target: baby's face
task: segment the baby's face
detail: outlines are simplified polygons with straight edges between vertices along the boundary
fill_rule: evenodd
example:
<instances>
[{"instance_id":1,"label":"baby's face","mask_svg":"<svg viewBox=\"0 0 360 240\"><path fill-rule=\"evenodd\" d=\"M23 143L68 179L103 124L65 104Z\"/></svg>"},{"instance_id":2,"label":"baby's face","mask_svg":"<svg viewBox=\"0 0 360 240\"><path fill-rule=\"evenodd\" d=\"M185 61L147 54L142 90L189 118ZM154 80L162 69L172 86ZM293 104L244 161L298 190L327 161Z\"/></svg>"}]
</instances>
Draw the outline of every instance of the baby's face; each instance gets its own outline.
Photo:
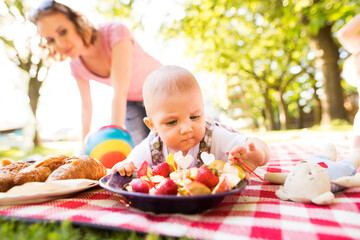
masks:
<instances>
[{"instance_id":1,"label":"baby's face","mask_svg":"<svg viewBox=\"0 0 360 240\"><path fill-rule=\"evenodd\" d=\"M150 119L153 123L156 131L160 136L169 149L169 152L173 152L181 151L185 154L203 139L205 132L205 125L204 106L202 96L200 90L196 89L197 90L190 90L185 93L173 93L166 96L157 96L153 99L151 108Z\"/></svg>"}]
</instances>

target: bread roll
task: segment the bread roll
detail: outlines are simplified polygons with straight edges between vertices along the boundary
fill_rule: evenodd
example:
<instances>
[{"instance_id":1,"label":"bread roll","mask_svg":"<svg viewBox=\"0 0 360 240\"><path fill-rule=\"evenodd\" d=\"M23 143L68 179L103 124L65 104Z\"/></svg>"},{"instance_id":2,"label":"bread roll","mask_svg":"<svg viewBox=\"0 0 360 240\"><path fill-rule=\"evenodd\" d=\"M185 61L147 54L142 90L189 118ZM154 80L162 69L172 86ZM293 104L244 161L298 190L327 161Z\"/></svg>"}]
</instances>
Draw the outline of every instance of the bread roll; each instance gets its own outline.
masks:
<instances>
[{"instance_id":1,"label":"bread roll","mask_svg":"<svg viewBox=\"0 0 360 240\"><path fill-rule=\"evenodd\" d=\"M0 167L0 192L5 192L7 191L14 186L15 186L14 180L19 171L30 166L31 164L27 162L22 161L18 161L2 167Z\"/></svg>"},{"instance_id":2,"label":"bread roll","mask_svg":"<svg viewBox=\"0 0 360 240\"><path fill-rule=\"evenodd\" d=\"M45 182L45 181L49 176L52 172L65 163L65 160L70 157L61 154L57 154L55 155L50 155L43 158L37 161L32 165L26 168L21 170L15 177L14 181L16 186L17 185L21 185L28 182Z\"/></svg>"},{"instance_id":3,"label":"bread roll","mask_svg":"<svg viewBox=\"0 0 360 240\"><path fill-rule=\"evenodd\" d=\"M57 180L70 179L87 179L98 180L107 174L107 171L103 164L99 161L86 155L80 155L80 156L67 159L65 164L61 166L52 173L51 173L46 182Z\"/></svg>"}]
</instances>

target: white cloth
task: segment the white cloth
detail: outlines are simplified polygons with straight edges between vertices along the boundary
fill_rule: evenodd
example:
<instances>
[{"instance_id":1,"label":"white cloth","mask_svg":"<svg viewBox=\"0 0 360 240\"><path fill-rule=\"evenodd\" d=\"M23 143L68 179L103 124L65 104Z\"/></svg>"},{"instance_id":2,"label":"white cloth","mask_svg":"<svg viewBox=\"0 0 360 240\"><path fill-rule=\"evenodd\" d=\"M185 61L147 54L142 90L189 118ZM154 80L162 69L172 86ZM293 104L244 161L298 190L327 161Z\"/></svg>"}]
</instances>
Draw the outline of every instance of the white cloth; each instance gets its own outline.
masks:
<instances>
[{"instance_id":1,"label":"white cloth","mask_svg":"<svg viewBox=\"0 0 360 240\"><path fill-rule=\"evenodd\" d=\"M220 126L214 126L212 134L212 138L211 147L210 153L214 154L216 160L221 160L225 162L227 161L227 155L226 153L231 151L234 146L240 146L247 147L246 142L247 138L248 137L238 132L232 132ZM132 150L125 161L132 161L137 168L140 167L141 163L145 160L149 163L149 167L153 167L152 157L150 149L149 136L138 145ZM188 151L187 155L191 155L196 160L199 152L199 143ZM166 159L168 155L168 148L164 143L162 152ZM195 160L192 165L192 168L195 164Z\"/></svg>"}]
</instances>

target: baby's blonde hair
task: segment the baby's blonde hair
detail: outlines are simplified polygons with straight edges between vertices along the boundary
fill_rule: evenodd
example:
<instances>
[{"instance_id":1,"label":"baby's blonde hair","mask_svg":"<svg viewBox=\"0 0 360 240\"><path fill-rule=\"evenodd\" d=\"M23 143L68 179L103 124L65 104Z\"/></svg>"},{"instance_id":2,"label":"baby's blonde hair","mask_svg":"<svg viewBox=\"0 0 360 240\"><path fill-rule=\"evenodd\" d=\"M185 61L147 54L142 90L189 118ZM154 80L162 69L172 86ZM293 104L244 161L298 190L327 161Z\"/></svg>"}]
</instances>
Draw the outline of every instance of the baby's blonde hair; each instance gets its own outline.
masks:
<instances>
[{"instance_id":1,"label":"baby's blonde hair","mask_svg":"<svg viewBox=\"0 0 360 240\"><path fill-rule=\"evenodd\" d=\"M197 89L197 90L201 91L198 83L196 79L193 74L184 68L178 66L172 65L165 65L155 70L149 75L145 81L143 88L143 95L146 111L149 116L148 111L151 107L153 100L156 101L154 98L157 96L169 96L173 93L182 93Z\"/></svg>"}]
</instances>

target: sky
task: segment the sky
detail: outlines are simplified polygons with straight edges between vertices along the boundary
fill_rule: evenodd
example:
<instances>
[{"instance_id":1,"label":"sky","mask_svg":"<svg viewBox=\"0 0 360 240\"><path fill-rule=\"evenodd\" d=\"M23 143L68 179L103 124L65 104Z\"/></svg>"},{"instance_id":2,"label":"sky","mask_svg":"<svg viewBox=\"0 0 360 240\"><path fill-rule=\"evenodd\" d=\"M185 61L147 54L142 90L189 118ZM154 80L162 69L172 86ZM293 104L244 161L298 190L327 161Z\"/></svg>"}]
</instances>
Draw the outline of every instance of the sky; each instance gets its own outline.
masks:
<instances>
[{"instance_id":1,"label":"sky","mask_svg":"<svg viewBox=\"0 0 360 240\"><path fill-rule=\"evenodd\" d=\"M41 89L41 96L39 100L38 111L38 129L42 138L51 138L57 132L67 129L73 129L80 132L81 128L80 98L76 84L71 74L68 61L52 64L47 77ZM181 40L172 40L164 43L157 35L158 30L163 19L170 9L172 16L176 18L181 17L183 13L174 0L168 1L154 0L149 3L146 1L140 1L144 3L135 6L135 12L143 17L144 30L136 29L133 32L135 38L146 51L164 64L175 64L186 68L193 72L193 61L185 57L184 53L187 44ZM7 58L4 47L0 45L0 72L4 73L0 79L0 112L5 114L0 115L0 130L19 127L30 122L34 122L26 95L27 89L27 83L23 76ZM111 90L108 86L91 81L91 85L93 100L93 114L92 131L110 123ZM85 14L95 25L106 20L95 11L94 7L97 2L96 0L79 0L75 1L65 0L58 0ZM206 94L213 95L219 95L219 88L212 88L209 82L215 80L213 75L203 72L195 75ZM35 8L40 1L31 1ZM21 31L15 33L11 30L11 34L21 34ZM27 30L36 32L36 28Z\"/></svg>"}]
</instances>

